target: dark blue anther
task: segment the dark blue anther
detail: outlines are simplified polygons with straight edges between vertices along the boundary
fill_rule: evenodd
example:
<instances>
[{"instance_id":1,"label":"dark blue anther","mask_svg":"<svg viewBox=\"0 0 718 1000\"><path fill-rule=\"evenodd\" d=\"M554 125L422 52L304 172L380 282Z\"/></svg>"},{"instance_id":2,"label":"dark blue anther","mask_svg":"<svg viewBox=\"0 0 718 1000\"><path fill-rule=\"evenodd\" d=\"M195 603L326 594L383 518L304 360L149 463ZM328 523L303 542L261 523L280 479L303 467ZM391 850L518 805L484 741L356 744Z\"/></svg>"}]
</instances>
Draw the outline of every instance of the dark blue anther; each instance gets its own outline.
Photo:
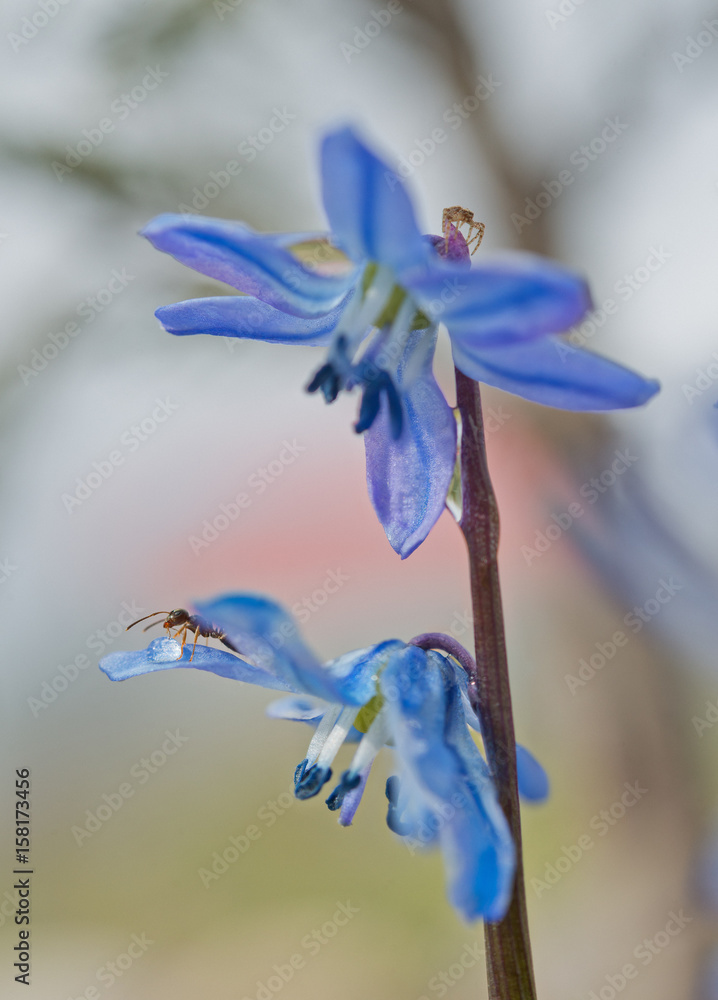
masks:
<instances>
[{"instance_id":1,"label":"dark blue anther","mask_svg":"<svg viewBox=\"0 0 718 1000\"><path fill-rule=\"evenodd\" d=\"M393 439L397 440L401 435L403 424L403 412L401 399L397 390L391 378L387 375L387 383L384 388L385 393L388 401L390 426Z\"/></svg>"},{"instance_id":2,"label":"dark blue anther","mask_svg":"<svg viewBox=\"0 0 718 1000\"><path fill-rule=\"evenodd\" d=\"M386 819L387 825L391 831L400 836L407 836L412 832L412 827L408 824L404 823L400 820L398 810L394 807L389 805Z\"/></svg>"},{"instance_id":3,"label":"dark blue anther","mask_svg":"<svg viewBox=\"0 0 718 1000\"><path fill-rule=\"evenodd\" d=\"M362 433L371 427L379 412L381 398L382 394L386 397L387 401L391 434L395 441L401 436L403 424L403 410L401 398L390 375L384 371L371 366L360 375L364 388L359 417L355 426L356 433Z\"/></svg>"},{"instance_id":4,"label":"dark blue anther","mask_svg":"<svg viewBox=\"0 0 718 1000\"><path fill-rule=\"evenodd\" d=\"M305 772L295 787L295 796L299 799L307 799L317 795L326 782L331 778L332 772L331 768L322 768L314 765Z\"/></svg>"},{"instance_id":5,"label":"dark blue anther","mask_svg":"<svg viewBox=\"0 0 718 1000\"><path fill-rule=\"evenodd\" d=\"M294 781L295 787L300 782L304 775L307 767L308 762L308 758L306 758L298 764L295 770L294 775Z\"/></svg>"},{"instance_id":6,"label":"dark blue anther","mask_svg":"<svg viewBox=\"0 0 718 1000\"><path fill-rule=\"evenodd\" d=\"M359 416L354 428L356 433L360 434L369 429L372 425L379 412L381 398L378 383L373 383L365 387L361 402Z\"/></svg>"},{"instance_id":7,"label":"dark blue anther","mask_svg":"<svg viewBox=\"0 0 718 1000\"><path fill-rule=\"evenodd\" d=\"M321 366L315 374L307 386L306 391L310 393L314 393L321 388L323 391L326 383L336 378L336 374L332 363L328 362Z\"/></svg>"},{"instance_id":8,"label":"dark blue anther","mask_svg":"<svg viewBox=\"0 0 718 1000\"><path fill-rule=\"evenodd\" d=\"M386 796L391 806L396 806L398 802L398 798L400 789L400 784L398 776L394 775L387 778L385 792Z\"/></svg>"},{"instance_id":9,"label":"dark blue anther","mask_svg":"<svg viewBox=\"0 0 718 1000\"><path fill-rule=\"evenodd\" d=\"M346 382L347 374L351 372L352 366L348 353L348 345L346 336L339 335L330 355L331 359L319 368L307 386L305 391L313 393L321 389L327 403L334 402Z\"/></svg>"},{"instance_id":10,"label":"dark blue anther","mask_svg":"<svg viewBox=\"0 0 718 1000\"><path fill-rule=\"evenodd\" d=\"M410 825L401 821L398 805L400 787L399 778L396 776L390 776L387 780L385 793L389 803L386 820L388 826L391 831L400 836L406 836L410 834L412 829Z\"/></svg>"},{"instance_id":11,"label":"dark blue anther","mask_svg":"<svg viewBox=\"0 0 718 1000\"><path fill-rule=\"evenodd\" d=\"M339 809L343 803L345 797L348 792L358 787L361 779L359 774L346 770L342 775L339 783L327 799L326 803L330 811L335 811Z\"/></svg>"}]
</instances>

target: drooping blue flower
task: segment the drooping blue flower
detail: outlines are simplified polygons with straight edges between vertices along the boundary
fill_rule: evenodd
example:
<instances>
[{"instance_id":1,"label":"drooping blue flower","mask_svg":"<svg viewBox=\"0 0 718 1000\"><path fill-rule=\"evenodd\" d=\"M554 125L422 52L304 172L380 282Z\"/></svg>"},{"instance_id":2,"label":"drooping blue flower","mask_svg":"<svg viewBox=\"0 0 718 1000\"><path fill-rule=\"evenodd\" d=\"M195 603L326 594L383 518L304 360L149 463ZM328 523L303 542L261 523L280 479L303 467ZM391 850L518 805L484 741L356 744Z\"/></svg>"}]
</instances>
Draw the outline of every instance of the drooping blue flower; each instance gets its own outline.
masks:
<instances>
[{"instance_id":1,"label":"drooping blue flower","mask_svg":"<svg viewBox=\"0 0 718 1000\"><path fill-rule=\"evenodd\" d=\"M543 404L573 410L604 410L641 405L657 391L658 384L583 349L563 350L557 334L577 323L591 305L583 279L548 259L525 253L508 253L471 270L467 243L456 226L449 224L442 236L421 236L409 197L399 177L363 144L351 129L345 128L327 134L320 150L324 204L331 229L328 239L344 252L350 262L341 274L301 255L301 244L311 240L306 234L257 234L241 223L184 215L160 215L142 231L154 246L196 270L231 285L245 295L195 299L160 308L156 314L166 330L177 335L208 334L255 339L284 344L328 345L326 360L307 386L332 402L343 389L360 388L362 396L355 430L365 433L368 492L391 545L404 558L424 540L443 510L456 458L456 424L451 410L435 380L432 365L439 323L448 327L456 366L470 377Z\"/></svg>"},{"instance_id":2,"label":"drooping blue flower","mask_svg":"<svg viewBox=\"0 0 718 1000\"><path fill-rule=\"evenodd\" d=\"M171 636L155 639L144 651L111 653L99 665L111 680L121 680L149 672L189 666L287 693L267 709L270 717L300 720L314 727L308 750L295 771L295 794L300 800L315 796L330 782L334 760L344 742L357 743L354 755L325 800L330 810L339 812L340 825L352 823L372 765L384 745L392 745L398 773L387 781L388 825L413 848L439 844L445 861L449 900L466 919L501 920L510 901L515 865L515 848L486 764L468 730L479 725L467 698L466 674L451 657L394 639L343 655L323 666L301 639L296 624L281 607L269 599L252 594L231 594L197 606L198 613L222 632L240 654L188 643L184 648ZM519 747L519 782L522 795L537 802L548 793L547 779L539 763L525 750Z\"/></svg>"}]
</instances>

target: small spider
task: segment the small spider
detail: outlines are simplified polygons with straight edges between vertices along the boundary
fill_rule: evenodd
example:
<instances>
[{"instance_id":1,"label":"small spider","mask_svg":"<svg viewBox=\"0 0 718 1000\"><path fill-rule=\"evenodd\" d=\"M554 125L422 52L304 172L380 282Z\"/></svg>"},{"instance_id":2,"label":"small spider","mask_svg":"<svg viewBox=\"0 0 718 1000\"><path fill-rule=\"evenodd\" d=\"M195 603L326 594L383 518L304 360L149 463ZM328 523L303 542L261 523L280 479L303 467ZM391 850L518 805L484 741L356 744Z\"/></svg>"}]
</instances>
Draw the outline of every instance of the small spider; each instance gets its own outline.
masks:
<instances>
[{"instance_id":1,"label":"small spider","mask_svg":"<svg viewBox=\"0 0 718 1000\"><path fill-rule=\"evenodd\" d=\"M442 229L445 239L445 250L448 251L448 245L452 225L459 231L464 224L469 227L469 235L466 241L472 255L482 242L485 230L485 224L475 221L472 212L457 205L444 209L442 217Z\"/></svg>"}]
</instances>

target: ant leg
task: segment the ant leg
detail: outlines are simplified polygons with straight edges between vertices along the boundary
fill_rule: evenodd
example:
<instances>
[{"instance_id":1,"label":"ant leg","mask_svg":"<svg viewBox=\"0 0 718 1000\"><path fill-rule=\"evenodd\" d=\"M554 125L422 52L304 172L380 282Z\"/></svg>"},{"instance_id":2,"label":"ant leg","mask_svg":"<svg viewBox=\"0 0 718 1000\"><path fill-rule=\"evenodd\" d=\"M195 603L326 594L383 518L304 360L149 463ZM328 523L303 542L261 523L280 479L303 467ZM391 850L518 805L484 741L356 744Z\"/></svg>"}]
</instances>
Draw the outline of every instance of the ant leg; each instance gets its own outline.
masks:
<instances>
[{"instance_id":1,"label":"ant leg","mask_svg":"<svg viewBox=\"0 0 718 1000\"><path fill-rule=\"evenodd\" d=\"M193 641L192 651L189 662L191 662L193 658L200 632L200 628L196 628L195 632L194 643Z\"/></svg>"},{"instance_id":2,"label":"ant leg","mask_svg":"<svg viewBox=\"0 0 718 1000\"><path fill-rule=\"evenodd\" d=\"M187 627L186 625L183 627L179 628L174 637L176 640L182 631L181 654L183 656L184 647L186 643Z\"/></svg>"}]
</instances>

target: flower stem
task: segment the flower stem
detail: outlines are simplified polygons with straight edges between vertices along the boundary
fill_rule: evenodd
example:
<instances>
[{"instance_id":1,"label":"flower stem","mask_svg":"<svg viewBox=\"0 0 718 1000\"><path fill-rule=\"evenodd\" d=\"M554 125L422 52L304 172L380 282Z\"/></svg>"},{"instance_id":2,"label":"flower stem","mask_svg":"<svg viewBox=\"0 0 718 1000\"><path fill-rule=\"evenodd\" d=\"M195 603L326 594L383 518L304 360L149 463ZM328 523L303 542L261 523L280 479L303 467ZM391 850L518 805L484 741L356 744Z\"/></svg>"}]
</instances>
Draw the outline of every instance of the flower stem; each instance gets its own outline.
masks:
<instances>
[{"instance_id":1,"label":"flower stem","mask_svg":"<svg viewBox=\"0 0 718 1000\"><path fill-rule=\"evenodd\" d=\"M514 730L497 557L499 534L498 509L488 470L479 385L456 369L457 401L462 421L461 461L462 511L460 526L468 546L476 658L476 678L469 686L469 695L480 720L488 763L496 783L500 802L509 824L516 848L517 862L512 899L503 921L485 924L486 957L490 1000L535 1000L536 994L531 954L524 884Z\"/></svg>"}]
</instances>

